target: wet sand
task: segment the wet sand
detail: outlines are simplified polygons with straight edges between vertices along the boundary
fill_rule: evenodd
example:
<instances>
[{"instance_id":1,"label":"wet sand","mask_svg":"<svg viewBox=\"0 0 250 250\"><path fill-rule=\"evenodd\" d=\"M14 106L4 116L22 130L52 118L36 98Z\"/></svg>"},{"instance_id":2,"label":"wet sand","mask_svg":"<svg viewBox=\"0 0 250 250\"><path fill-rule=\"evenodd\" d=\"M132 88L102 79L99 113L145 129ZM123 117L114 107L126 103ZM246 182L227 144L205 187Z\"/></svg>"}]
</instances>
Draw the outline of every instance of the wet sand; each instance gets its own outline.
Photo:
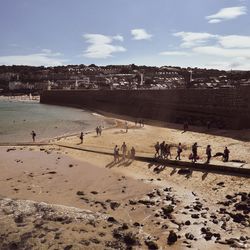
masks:
<instances>
[{"instance_id":1,"label":"wet sand","mask_svg":"<svg viewBox=\"0 0 250 250\"><path fill-rule=\"evenodd\" d=\"M10 249L11 245L30 244L33 249L41 249L41 243L47 249L115 249L126 249L130 247L137 249L156 249L156 246L163 249L185 249L190 248L203 250L206 243L206 249L229 249L235 247L248 248L250 244L249 237L250 233L249 220L250 180L246 178L205 172L191 171L183 173L177 168L156 165L134 161L129 161L113 164L113 157L109 156L54 146L42 147L32 147L0 147L1 168L0 187L1 202L0 217L2 246ZM198 153L204 152L207 142L212 145L213 153L222 151L225 146L229 146L231 159L240 159L250 162L249 150L250 145L248 141L224 131L222 136L211 135L203 131L182 133L178 126L171 124L171 128L151 126L147 125L141 128L129 122L129 131L125 134L124 121L118 120L116 128L104 130L102 136L97 137L95 133L85 135L82 147L90 146L99 149L112 149L116 144L120 146L124 140L130 149L133 145L140 152L154 154L154 142L163 140L174 145L181 141L184 146L183 159L189 155L191 145L196 140L200 146ZM34 211L28 216L23 214L22 222L16 222L18 209L9 211L11 207L17 206L14 200L6 204L6 197L25 204L25 200L30 200L38 202L34 207L39 207L40 202L45 202L43 210L48 209L50 203L64 205L71 214L70 221L55 218L60 208L53 206L53 213L43 215L39 209ZM94 215L101 218L94 226L89 226L74 217L75 212L72 207L82 209L83 215L87 209ZM75 136L54 140L67 145L79 146L79 138ZM42 218L44 225L51 227L49 233L45 226L35 227L37 218ZM244 131L241 137L248 138L248 131ZM57 231L61 231L59 239L55 239ZM11 225L6 235L6 225ZM176 150L173 146L172 152L174 156ZM215 135L220 131L213 131ZM50 237L54 239L53 244Z\"/></svg>"}]
</instances>

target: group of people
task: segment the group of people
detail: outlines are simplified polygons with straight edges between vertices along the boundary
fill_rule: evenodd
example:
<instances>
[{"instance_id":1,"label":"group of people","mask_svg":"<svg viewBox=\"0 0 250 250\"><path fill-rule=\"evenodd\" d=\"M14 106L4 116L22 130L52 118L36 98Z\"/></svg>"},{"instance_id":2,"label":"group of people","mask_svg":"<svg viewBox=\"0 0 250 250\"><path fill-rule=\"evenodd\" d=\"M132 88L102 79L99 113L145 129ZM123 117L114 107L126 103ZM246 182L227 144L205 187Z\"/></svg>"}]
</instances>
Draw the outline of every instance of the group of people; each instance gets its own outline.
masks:
<instances>
[{"instance_id":1,"label":"group of people","mask_svg":"<svg viewBox=\"0 0 250 250\"><path fill-rule=\"evenodd\" d=\"M97 126L96 129L96 133L98 137L100 135L101 137L102 131L102 126Z\"/></svg>"},{"instance_id":2,"label":"group of people","mask_svg":"<svg viewBox=\"0 0 250 250\"><path fill-rule=\"evenodd\" d=\"M135 120L135 126L136 128L138 123L140 127L144 127L145 122L144 121L143 119L138 119L140 120Z\"/></svg>"},{"instance_id":3,"label":"group of people","mask_svg":"<svg viewBox=\"0 0 250 250\"><path fill-rule=\"evenodd\" d=\"M116 163L120 161L120 155L119 151L121 148L122 156L122 160L125 160L126 158L134 160L135 156L135 149L133 146L130 151L129 149L128 151L128 148L125 142L124 141L120 149L117 144L116 146L115 144L114 153L114 162Z\"/></svg>"},{"instance_id":4,"label":"group of people","mask_svg":"<svg viewBox=\"0 0 250 250\"><path fill-rule=\"evenodd\" d=\"M155 145L155 158L158 157L162 158L163 159L167 159L169 156L171 159L171 145L166 144L164 140L162 143L157 142Z\"/></svg>"},{"instance_id":5,"label":"group of people","mask_svg":"<svg viewBox=\"0 0 250 250\"><path fill-rule=\"evenodd\" d=\"M171 159L171 145L165 143L165 141L164 141L161 143L157 142L154 147L155 147L155 158L169 159L167 158L170 157ZM198 152L198 145L196 141L192 146L191 150L192 150L191 154L189 155L189 159L193 161L194 163L199 159ZM230 152L228 148L226 146L223 153L217 153L214 157L222 155L224 163L225 162L228 162L229 158L229 154ZM206 154L207 158L206 163L209 164L212 157L212 150L211 145L207 145L206 150ZM175 159L176 160L181 160L181 154L183 150L182 148L182 144L180 142L177 147L177 153Z\"/></svg>"}]
</instances>

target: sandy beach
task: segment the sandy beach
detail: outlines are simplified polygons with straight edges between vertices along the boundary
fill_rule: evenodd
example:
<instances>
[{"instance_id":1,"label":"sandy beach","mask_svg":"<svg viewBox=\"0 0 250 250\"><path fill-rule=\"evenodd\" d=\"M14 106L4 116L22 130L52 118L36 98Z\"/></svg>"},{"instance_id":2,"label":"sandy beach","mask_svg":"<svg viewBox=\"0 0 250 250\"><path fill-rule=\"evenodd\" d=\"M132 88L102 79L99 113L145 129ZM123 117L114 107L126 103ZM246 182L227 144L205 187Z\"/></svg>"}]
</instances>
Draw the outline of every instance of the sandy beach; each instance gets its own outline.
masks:
<instances>
[{"instance_id":1,"label":"sandy beach","mask_svg":"<svg viewBox=\"0 0 250 250\"><path fill-rule=\"evenodd\" d=\"M191 127L189 131L183 133L182 126L173 124L146 125L141 127L129 121L128 133L125 133L125 120L117 120L117 127L103 130L102 136L98 136L93 132L85 135L81 145L78 136L50 140L51 146L0 146L0 168L1 172L0 183L0 249L170 249L205 249L222 249L239 248L250 249L250 222L249 217L250 191L250 178L198 171L181 172L178 167L153 165L155 164L128 160L113 164L113 156L60 147L55 144L81 148L93 148L98 151L109 150L111 153L116 143L120 148L124 141L130 150L133 145L137 152L154 156L154 143L165 141L172 146L171 151L173 159L176 154L176 146L180 141L183 146L182 158L187 160L194 142L199 143L198 153L201 157L201 162L205 162L205 149L208 144L212 144L212 153L223 152L225 145L230 149L230 159L250 162L249 152L250 148L250 130L238 131L209 130L205 128ZM211 162L220 163L220 158L212 158Z\"/></svg>"}]
</instances>

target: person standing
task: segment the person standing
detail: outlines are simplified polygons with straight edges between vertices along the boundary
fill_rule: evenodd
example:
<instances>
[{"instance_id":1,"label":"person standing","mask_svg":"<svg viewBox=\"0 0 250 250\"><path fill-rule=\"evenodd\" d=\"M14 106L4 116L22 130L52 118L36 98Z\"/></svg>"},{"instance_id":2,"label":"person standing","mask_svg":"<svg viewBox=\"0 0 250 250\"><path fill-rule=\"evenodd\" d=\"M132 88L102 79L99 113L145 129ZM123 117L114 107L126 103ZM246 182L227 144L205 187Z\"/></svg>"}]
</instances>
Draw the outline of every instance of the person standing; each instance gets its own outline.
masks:
<instances>
[{"instance_id":1,"label":"person standing","mask_svg":"<svg viewBox=\"0 0 250 250\"><path fill-rule=\"evenodd\" d=\"M124 141L121 147L122 151L122 155L124 161L126 157L127 147L125 143Z\"/></svg>"},{"instance_id":2,"label":"person standing","mask_svg":"<svg viewBox=\"0 0 250 250\"><path fill-rule=\"evenodd\" d=\"M125 131L127 134L128 130L128 122L126 120L125 125Z\"/></svg>"},{"instance_id":3,"label":"person standing","mask_svg":"<svg viewBox=\"0 0 250 250\"><path fill-rule=\"evenodd\" d=\"M116 163L118 159L118 163L119 161L119 149L117 145L116 145L114 149L114 162Z\"/></svg>"},{"instance_id":4,"label":"person standing","mask_svg":"<svg viewBox=\"0 0 250 250\"><path fill-rule=\"evenodd\" d=\"M102 128L103 127L99 126L99 133L100 137L102 133Z\"/></svg>"},{"instance_id":5,"label":"person standing","mask_svg":"<svg viewBox=\"0 0 250 250\"><path fill-rule=\"evenodd\" d=\"M135 154L136 152L134 146L133 148L132 146L130 155L132 160L136 159L135 158Z\"/></svg>"},{"instance_id":6,"label":"person standing","mask_svg":"<svg viewBox=\"0 0 250 250\"><path fill-rule=\"evenodd\" d=\"M206 163L209 164L210 162L210 160L212 156L212 152L211 145L207 145L206 151L207 159Z\"/></svg>"},{"instance_id":7,"label":"person standing","mask_svg":"<svg viewBox=\"0 0 250 250\"><path fill-rule=\"evenodd\" d=\"M192 147L192 162L196 162L197 160L197 155L198 157L197 151L198 145L197 147L197 142L195 142Z\"/></svg>"},{"instance_id":8,"label":"person standing","mask_svg":"<svg viewBox=\"0 0 250 250\"><path fill-rule=\"evenodd\" d=\"M154 147L155 147L155 158L160 156L159 150L160 152L160 146L159 142L157 142Z\"/></svg>"},{"instance_id":9,"label":"person standing","mask_svg":"<svg viewBox=\"0 0 250 250\"><path fill-rule=\"evenodd\" d=\"M97 137L99 134L99 127L97 125L96 130Z\"/></svg>"},{"instance_id":10,"label":"person standing","mask_svg":"<svg viewBox=\"0 0 250 250\"><path fill-rule=\"evenodd\" d=\"M80 133L80 137L79 137L81 142L79 143L82 144L83 142L83 132Z\"/></svg>"},{"instance_id":11,"label":"person standing","mask_svg":"<svg viewBox=\"0 0 250 250\"><path fill-rule=\"evenodd\" d=\"M224 150L223 160L224 162L228 162L229 158L229 154L230 152L226 146Z\"/></svg>"},{"instance_id":12,"label":"person standing","mask_svg":"<svg viewBox=\"0 0 250 250\"><path fill-rule=\"evenodd\" d=\"M31 133L31 134L33 142L35 142L36 134L33 130Z\"/></svg>"},{"instance_id":13,"label":"person standing","mask_svg":"<svg viewBox=\"0 0 250 250\"><path fill-rule=\"evenodd\" d=\"M160 152L161 150L160 155L162 159L164 157L165 149L165 141L163 141L160 145Z\"/></svg>"},{"instance_id":14,"label":"person standing","mask_svg":"<svg viewBox=\"0 0 250 250\"><path fill-rule=\"evenodd\" d=\"M177 160L181 160L180 157L182 151L182 147L181 143L179 143L177 149L177 155L175 159Z\"/></svg>"}]
</instances>

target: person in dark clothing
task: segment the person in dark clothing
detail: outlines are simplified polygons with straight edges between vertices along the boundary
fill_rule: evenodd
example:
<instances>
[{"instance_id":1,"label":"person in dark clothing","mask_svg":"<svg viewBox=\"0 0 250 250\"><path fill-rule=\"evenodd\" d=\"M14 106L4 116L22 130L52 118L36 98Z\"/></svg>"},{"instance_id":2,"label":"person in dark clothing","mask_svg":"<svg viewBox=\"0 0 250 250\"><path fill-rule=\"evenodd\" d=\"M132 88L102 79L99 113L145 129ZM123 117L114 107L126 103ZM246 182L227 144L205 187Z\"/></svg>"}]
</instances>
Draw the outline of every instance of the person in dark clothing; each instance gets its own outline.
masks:
<instances>
[{"instance_id":1,"label":"person in dark clothing","mask_svg":"<svg viewBox=\"0 0 250 250\"><path fill-rule=\"evenodd\" d=\"M163 141L160 145L160 154L161 158L163 158L165 151L165 141Z\"/></svg>"},{"instance_id":2,"label":"person in dark clothing","mask_svg":"<svg viewBox=\"0 0 250 250\"><path fill-rule=\"evenodd\" d=\"M133 161L135 158L135 156L136 152L134 147L131 148L130 156Z\"/></svg>"},{"instance_id":3,"label":"person in dark clothing","mask_svg":"<svg viewBox=\"0 0 250 250\"><path fill-rule=\"evenodd\" d=\"M192 147L192 162L196 162L197 158L197 149L198 147L197 142L195 142Z\"/></svg>"},{"instance_id":4,"label":"person in dark clothing","mask_svg":"<svg viewBox=\"0 0 250 250\"><path fill-rule=\"evenodd\" d=\"M35 142L36 133L33 131L32 130L31 134L33 142Z\"/></svg>"},{"instance_id":5,"label":"person in dark clothing","mask_svg":"<svg viewBox=\"0 0 250 250\"><path fill-rule=\"evenodd\" d=\"M99 127L97 125L96 130L97 137L99 134Z\"/></svg>"},{"instance_id":6,"label":"person in dark clothing","mask_svg":"<svg viewBox=\"0 0 250 250\"><path fill-rule=\"evenodd\" d=\"M210 163L210 160L212 156L212 150L210 145L207 145L206 151L207 159L206 163L208 163L206 164Z\"/></svg>"},{"instance_id":7,"label":"person in dark clothing","mask_svg":"<svg viewBox=\"0 0 250 250\"><path fill-rule=\"evenodd\" d=\"M223 160L224 162L228 162L229 158L229 154L230 152L226 146L224 150Z\"/></svg>"},{"instance_id":8,"label":"person in dark clothing","mask_svg":"<svg viewBox=\"0 0 250 250\"><path fill-rule=\"evenodd\" d=\"M81 145L83 142L83 132L81 132L80 137L79 137L81 141Z\"/></svg>"},{"instance_id":9,"label":"person in dark clothing","mask_svg":"<svg viewBox=\"0 0 250 250\"><path fill-rule=\"evenodd\" d=\"M157 142L154 147L155 147L155 158L160 156L160 151L159 153L160 149L160 145L159 142Z\"/></svg>"},{"instance_id":10,"label":"person in dark clothing","mask_svg":"<svg viewBox=\"0 0 250 250\"><path fill-rule=\"evenodd\" d=\"M180 157L182 151L182 147L181 143L179 143L177 149L177 155L175 159L177 160L181 160Z\"/></svg>"}]
</instances>

